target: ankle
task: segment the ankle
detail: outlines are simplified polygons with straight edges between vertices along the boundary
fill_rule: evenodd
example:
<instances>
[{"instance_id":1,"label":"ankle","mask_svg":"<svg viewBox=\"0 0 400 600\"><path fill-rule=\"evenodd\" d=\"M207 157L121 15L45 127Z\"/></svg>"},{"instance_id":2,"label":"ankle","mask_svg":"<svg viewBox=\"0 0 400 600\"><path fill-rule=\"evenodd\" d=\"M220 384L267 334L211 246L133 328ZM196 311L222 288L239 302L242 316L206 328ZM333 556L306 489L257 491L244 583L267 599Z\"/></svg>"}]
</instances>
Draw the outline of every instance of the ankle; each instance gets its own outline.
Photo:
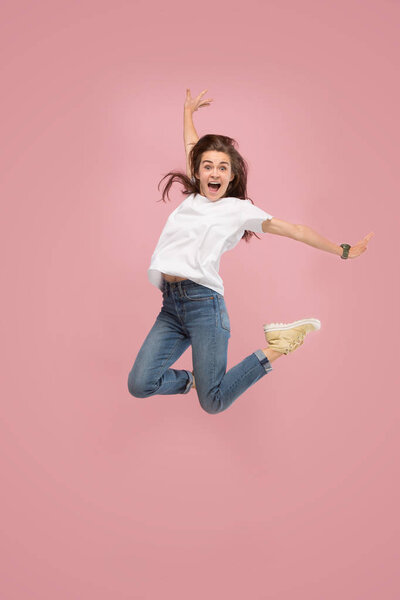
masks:
<instances>
[{"instance_id":1,"label":"ankle","mask_svg":"<svg viewBox=\"0 0 400 600\"><path fill-rule=\"evenodd\" d=\"M262 350L265 355L268 359L270 363L272 362L283 355L283 353L278 352L268 347L269 348L263 348Z\"/></svg>"}]
</instances>

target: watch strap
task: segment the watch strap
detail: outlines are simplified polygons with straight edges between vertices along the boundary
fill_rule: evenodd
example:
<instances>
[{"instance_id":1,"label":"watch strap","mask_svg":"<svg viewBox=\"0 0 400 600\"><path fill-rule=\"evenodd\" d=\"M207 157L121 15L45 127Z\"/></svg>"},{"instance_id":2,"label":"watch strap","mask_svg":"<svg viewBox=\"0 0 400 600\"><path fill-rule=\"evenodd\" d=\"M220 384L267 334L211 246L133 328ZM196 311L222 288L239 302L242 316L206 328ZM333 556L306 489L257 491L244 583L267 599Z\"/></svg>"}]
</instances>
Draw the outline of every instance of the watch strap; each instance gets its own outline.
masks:
<instances>
[{"instance_id":1,"label":"watch strap","mask_svg":"<svg viewBox=\"0 0 400 600\"><path fill-rule=\"evenodd\" d=\"M341 256L342 259L347 259L348 257L349 251L351 247L351 245L343 243L339 245L343 248L343 252Z\"/></svg>"}]
</instances>

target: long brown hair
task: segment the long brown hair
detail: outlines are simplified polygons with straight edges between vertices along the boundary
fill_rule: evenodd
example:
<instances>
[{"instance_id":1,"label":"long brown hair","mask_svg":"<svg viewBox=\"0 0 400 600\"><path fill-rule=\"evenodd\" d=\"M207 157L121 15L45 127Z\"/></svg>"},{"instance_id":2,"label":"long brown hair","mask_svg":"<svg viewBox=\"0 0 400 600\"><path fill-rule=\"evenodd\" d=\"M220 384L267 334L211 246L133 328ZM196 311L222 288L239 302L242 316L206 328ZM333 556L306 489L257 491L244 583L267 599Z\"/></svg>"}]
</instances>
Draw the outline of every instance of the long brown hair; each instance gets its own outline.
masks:
<instances>
[{"instance_id":1,"label":"long brown hair","mask_svg":"<svg viewBox=\"0 0 400 600\"><path fill-rule=\"evenodd\" d=\"M166 202L166 198L170 200L168 193L173 183L181 183L183 187L182 193L186 195L195 194L200 194L200 183L194 174L198 172L200 166L202 154L207 151L217 151L226 153L230 157L231 163L231 168L235 178L230 183L223 197L235 197L241 199L249 199L254 204L253 200L247 196L247 180L248 166L245 160L236 149L237 143L234 139L227 136L214 134L207 134L200 138L190 151L189 156L189 162L191 174L191 178L182 172L178 171L172 171L166 174L160 181L158 185L159 190L164 179L167 179L162 191L162 197L160 201ZM255 232L246 230L241 238L248 242L254 236L260 239Z\"/></svg>"}]
</instances>

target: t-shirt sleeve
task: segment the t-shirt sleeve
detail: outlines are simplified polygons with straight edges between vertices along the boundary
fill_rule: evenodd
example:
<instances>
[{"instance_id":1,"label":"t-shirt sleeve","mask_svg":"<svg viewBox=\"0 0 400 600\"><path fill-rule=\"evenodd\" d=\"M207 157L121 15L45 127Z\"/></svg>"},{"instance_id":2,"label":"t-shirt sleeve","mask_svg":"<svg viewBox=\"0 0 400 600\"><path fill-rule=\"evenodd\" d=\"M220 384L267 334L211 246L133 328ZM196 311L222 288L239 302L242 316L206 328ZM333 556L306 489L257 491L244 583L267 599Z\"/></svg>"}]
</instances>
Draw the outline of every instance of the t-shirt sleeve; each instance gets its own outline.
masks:
<instances>
[{"instance_id":1,"label":"t-shirt sleeve","mask_svg":"<svg viewBox=\"0 0 400 600\"><path fill-rule=\"evenodd\" d=\"M240 212L239 210L240 217L240 225L243 230L247 230L252 231L258 233L263 233L262 226L263 221L268 220L274 217L267 212L251 203L251 201L247 199L248 200L240 200Z\"/></svg>"}]
</instances>

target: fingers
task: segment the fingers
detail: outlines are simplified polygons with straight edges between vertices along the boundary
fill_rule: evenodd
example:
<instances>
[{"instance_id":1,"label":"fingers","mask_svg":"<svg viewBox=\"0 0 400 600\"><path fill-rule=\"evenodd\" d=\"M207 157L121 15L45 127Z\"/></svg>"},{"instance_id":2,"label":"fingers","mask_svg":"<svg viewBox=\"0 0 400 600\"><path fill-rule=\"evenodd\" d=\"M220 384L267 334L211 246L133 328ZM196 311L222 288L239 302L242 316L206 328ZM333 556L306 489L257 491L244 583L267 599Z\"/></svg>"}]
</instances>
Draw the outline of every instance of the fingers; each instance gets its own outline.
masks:
<instances>
[{"instance_id":1,"label":"fingers","mask_svg":"<svg viewBox=\"0 0 400 600\"><path fill-rule=\"evenodd\" d=\"M196 102L200 102L200 101L202 97L206 92L208 90L203 90L196 98Z\"/></svg>"},{"instance_id":2,"label":"fingers","mask_svg":"<svg viewBox=\"0 0 400 600\"><path fill-rule=\"evenodd\" d=\"M368 243L371 238L375 234L372 232L366 236L360 241L358 243L351 247L349 254L349 258L355 258L359 256L367 250Z\"/></svg>"},{"instance_id":3,"label":"fingers","mask_svg":"<svg viewBox=\"0 0 400 600\"><path fill-rule=\"evenodd\" d=\"M359 244L367 242L375 235L374 232L371 232L368 234L359 242L357 243Z\"/></svg>"},{"instance_id":4,"label":"fingers","mask_svg":"<svg viewBox=\"0 0 400 600\"><path fill-rule=\"evenodd\" d=\"M213 100L212 98L204 99L203 98L204 94L208 91L207 89L203 90L195 99L192 99L191 93L189 88L187 88L186 91L186 99L185 101L187 106L191 105L192 109L193 112L200 108L204 106L209 106L210 104Z\"/></svg>"},{"instance_id":5,"label":"fingers","mask_svg":"<svg viewBox=\"0 0 400 600\"><path fill-rule=\"evenodd\" d=\"M209 90L205 89L195 98L196 102L201 100L202 96ZM187 87L186 92L187 97L191 96L191 93L189 87L188 89ZM204 101L210 102L212 99L208 99Z\"/></svg>"},{"instance_id":6,"label":"fingers","mask_svg":"<svg viewBox=\"0 0 400 600\"><path fill-rule=\"evenodd\" d=\"M206 93L207 89L204 90L199 94L197 98L199 98ZM187 88L186 90L186 94L190 96L191 95L190 90L190 88Z\"/></svg>"},{"instance_id":7,"label":"fingers","mask_svg":"<svg viewBox=\"0 0 400 600\"><path fill-rule=\"evenodd\" d=\"M358 243L361 245L362 251L363 253L367 248L367 246L371 238L372 238L374 234L375 233L371 232L369 234L365 236L361 242Z\"/></svg>"},{"instance_id":8,"label":"fingers","mask_svg":"<svg viewBox=\"0 0 400 600\"><path fill-rule=\"evenodd\" d=\"M205 106L209 106L210 104L213 100L212 98L204 99L202 99L202 96L209 90L205 89L197 96L195 101L197 108L200 108Z\"/></svg>"},{"instance_id":9,"label":"fingers","mask_svg":"<svg viewBox=\"0 0 400 600\"><path fill-rule=\"evenodd\" d=\"M370 233L366 235L363 239L353 246L352 245L353 252L353 256L354 258L365 252L367 249L368 243L370 239L374 236L374 232L370 232Z\"/></svg>"},{"instance_id":10,"label":"fingers","mask_svg":"<svg viewBox=\"0 0 400 600\"><path fill-rule=\"evenodd\" d=\"M203 95L209 90L206 89L204 90L197 96L196 100L200 100Z\"/></svg>"}]
</instances>

